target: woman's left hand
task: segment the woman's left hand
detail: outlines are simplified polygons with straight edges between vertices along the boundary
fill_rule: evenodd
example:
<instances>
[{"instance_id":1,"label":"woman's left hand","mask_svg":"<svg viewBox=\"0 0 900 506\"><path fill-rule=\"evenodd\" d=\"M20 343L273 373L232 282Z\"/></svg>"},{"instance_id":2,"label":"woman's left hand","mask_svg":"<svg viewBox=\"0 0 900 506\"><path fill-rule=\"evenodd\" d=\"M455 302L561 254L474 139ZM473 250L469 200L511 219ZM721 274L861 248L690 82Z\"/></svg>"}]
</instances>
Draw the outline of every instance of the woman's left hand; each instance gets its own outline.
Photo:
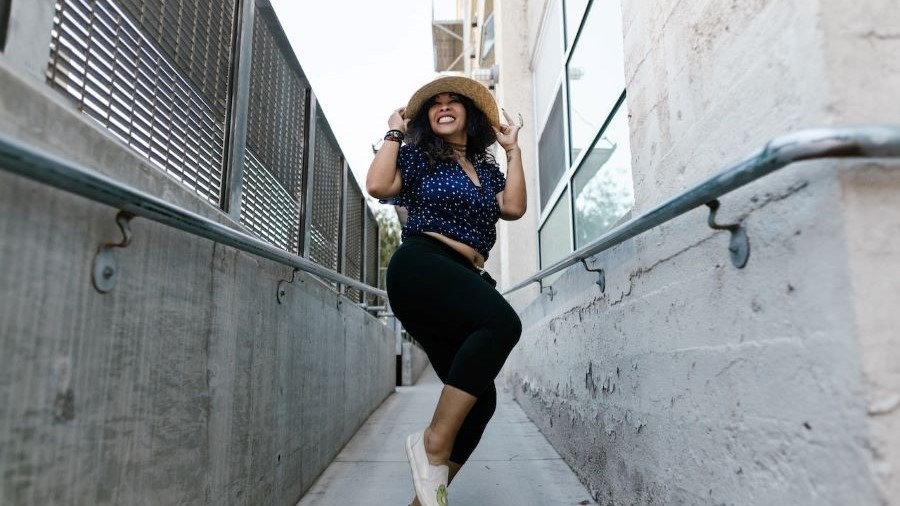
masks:
<instances>
[{"instance_id":1,"label":"woman's left hand","mask_svg":"<svg viewBox=\"0 0 900 506\"><path fill-rule=\"evenodd\" d=\"M517 146L517 138L519 130L523 127L523 120L521 114L518 115L519 123L514 123L510 114L503 109L502 111L507 123L506 125L501 125L500 128L492 127L495 132L498 142L502 148L507 149L513 148Z\"/></svg>"}]
</instances>

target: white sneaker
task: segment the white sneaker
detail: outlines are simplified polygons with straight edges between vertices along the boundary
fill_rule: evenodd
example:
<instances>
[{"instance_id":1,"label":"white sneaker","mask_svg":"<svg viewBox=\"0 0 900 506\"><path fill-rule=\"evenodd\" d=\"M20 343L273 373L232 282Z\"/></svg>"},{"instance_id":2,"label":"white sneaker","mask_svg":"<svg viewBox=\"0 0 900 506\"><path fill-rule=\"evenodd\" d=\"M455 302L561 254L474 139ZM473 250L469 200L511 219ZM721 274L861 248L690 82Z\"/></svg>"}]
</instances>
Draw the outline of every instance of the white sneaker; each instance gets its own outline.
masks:
<instances>
[{"instance_id":1,"label":"white sneaker","mask_svg":"<svg viewBox=\"0 0 900 506\"><path fill-rule=\"evenodd\" d=\"M449 471L448 465L437 466L431 465L428 461L424 446L424 430L408 435L406 442L406 450L411 469L416 494L422 506L448 506L449 502L447 490Z\"/></svg>"}]
</instances>

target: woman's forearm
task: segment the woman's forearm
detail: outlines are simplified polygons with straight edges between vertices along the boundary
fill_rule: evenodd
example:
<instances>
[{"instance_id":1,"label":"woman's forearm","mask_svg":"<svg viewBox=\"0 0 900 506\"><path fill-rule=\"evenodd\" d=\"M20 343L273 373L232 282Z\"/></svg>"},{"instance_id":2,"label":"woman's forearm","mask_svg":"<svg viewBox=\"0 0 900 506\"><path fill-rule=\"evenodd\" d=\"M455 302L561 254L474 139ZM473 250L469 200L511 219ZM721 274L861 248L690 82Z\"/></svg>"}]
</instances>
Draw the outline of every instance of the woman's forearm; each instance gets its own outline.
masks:
<instances>
[{"instance_id":1,"label":"woman's forearm","mask_svg":"<svg viewBox=\"0 0 900 506\"><path fill-rule=\"evenodd\" d=\"M507 169L505 190L502 192L501 213L501 218L508 220L515 220L521 218L524 214L527 208L527 194L522 159L521 149L517 146L504 148L507 161Z\"/></svg>"},{"instance_id":2,"label":"woman's forearm","mask_svg":"<svg viewBox=\"0 0 900 506\"><path fill-rule=\"evenodd\" d=\"M368 194L375 198L390 198L399 194L401 187L401 179L397 165L400 143L393 141L385 141L380 150L376 153L368 171L366 181L366 190Z\"/></svg>"},{"instance_id":3,"label":"woman's forearm","mask_svg":"<svg viewBox=\"0 0 900 506\"><path fill-rule=\"evenodd\" d=\"M398 132L399 139L395 140L386 136L381 149L376 153L368 171L366 181L366 190L369 195L375 198L391 198L397 196L400 192L402 184L401 176L397 166L398 157L402 139L407 130L409 120L402 118L406 108L400 108L393 111L388 120L389 134Z\"/></svg>"}]
</instances>

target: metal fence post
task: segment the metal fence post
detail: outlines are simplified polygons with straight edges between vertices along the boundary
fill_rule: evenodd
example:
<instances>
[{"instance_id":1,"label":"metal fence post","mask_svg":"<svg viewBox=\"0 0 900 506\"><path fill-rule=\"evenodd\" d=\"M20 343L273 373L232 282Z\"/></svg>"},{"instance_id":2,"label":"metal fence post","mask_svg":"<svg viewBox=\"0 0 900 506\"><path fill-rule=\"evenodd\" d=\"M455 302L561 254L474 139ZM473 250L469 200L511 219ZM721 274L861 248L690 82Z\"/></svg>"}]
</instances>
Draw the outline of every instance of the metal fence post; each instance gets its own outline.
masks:
<instances>
[{"instance_id":1,"label":"metal fence post","mask_svg":"<svg viewBox=\"0 0 900 506\"><path fill-rule=\"evenodd\" d=\"M225 130L226 134L225 162L221 198L222 209L235 219L240 222L243 173L246 150L248 108L251 80L253 34L255 19L255 0L237 0L239 15L235 17L235 29L231 83L232 94L227 113Z\"/></svg>"},{"instance_id":2,"label":"metal fence post","mask_svg":"<svg viewBox=\"0 0 900 506\"><path fill-rule=\"evenodd\" d=\"M317 111L318 107L315 93L310 89L308 95L307 120L307 126L306 130L307 136L306 142L307 146L306 153L306 169L304 173L303 195L304 203L304 215L302 235L303 240L301 256L309 259L311 246L310 235L312 224L313 190L315 166L317 126Z\"/></svg>"},{"instance_id":3,"label":"metal fence post","mask_svg":"<svg viewBox=\"0 0 900 506\"><path fill-rule=\"evenodd\" d=\"M349 218L348 207L350 203L348 192L348 178L349 166L345 158L342 161L342 168L341 172L342 182L340 195L339 216L339 234L338 259L338 272L347 275L347 253L348 229L347 222ZM342 286L340 290L343 294L345 287Z\"/></svg>"},{"instance_id":4,"label":"metal fence post","mask_svg":"<svg viewBox=\"0 0 900 506\"><path fill-rule=\"evenodd\" d=\"M345 232L346 228L345 223L347 215L346 211L347 199L347 181L346 176L348 165L345 159L341 153L342 166L341 177L341 189L338 206L338 236L339 238L337 250L338 260L338 272L343 274L346 272L344 264L345 246Z\"/></svg>"},{"instance_id":5,"label":"metal fence post","mask_svg":"<svg viewBox=\"0 0 900 506\"><path fill-rule=\"evenodd\" d=\"M361 225L361 242L360 277L364 282L368 281L369 267L368 263L369 245L369 217L368 206L363 195L363 201ZM362 302L368 304L368 294L361 294Z\"/></svg>"}]
</instances>

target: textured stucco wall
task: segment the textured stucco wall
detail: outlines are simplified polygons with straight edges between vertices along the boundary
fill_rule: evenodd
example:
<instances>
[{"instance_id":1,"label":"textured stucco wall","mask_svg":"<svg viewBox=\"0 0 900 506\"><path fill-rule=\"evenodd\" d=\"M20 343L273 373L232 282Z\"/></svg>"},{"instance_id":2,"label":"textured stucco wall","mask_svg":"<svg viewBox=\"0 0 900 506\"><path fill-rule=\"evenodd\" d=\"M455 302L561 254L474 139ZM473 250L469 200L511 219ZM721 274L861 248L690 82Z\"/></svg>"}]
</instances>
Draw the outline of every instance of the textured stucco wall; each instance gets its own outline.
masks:
<instances>
[{"instance_id":1,"label":"textured stucco wall","mask_svg":"<svg viewBox=\"0 0 900 506\"><path fill-rule=\"evenodd\" d=\"M117 253L120 280L112 293L100 294L91 287L90 272L97 245L120 238L113 209L0 172L0 381L0 504L295 504L370 413L392 392L395 381L394 336L381 323L312 277L302 276L288 289L286 304L276 303L276 283L290 277L290 269L139 218L132 221L133 243ZM236 226L231 220L140 159L21 68L0 57L0 132L70 159L219 222Z\"/></svg>"},{"instance_id":2,"label":"textured stucco wall","mask_svg":"<svg viewBox=\"0 0 900 506\"><path fill-rule=\"evenodd\" d=\"M891 504L900 504L900 330L900 313L896 309L900 302L900 162L862 164L842 175L844 215L851 277L853 281L853 297L871 437L868 443L874 460L872 464L883 497ZM852 123L879 121L900 124L900 101L895 98L900 85L900 10L895 0L875 0L858 5L838 0L820 0L830 91L826 111L835 122Z\"/></svg>"},{"instance_id":3,"label":"textured stucco wall","mask_svg":"<svg viewBox=\"0 0 900 506\"><path fill-rule=\"evenodd\" d=\"M602 504L879 504L900 501L898 454L900 387L897 368L898 288L898 178L897 164L878 162L827 161L799 163L723 198L720 222L744 217L753 249L747 268L736 270L727 258L727 234L706 229L706 211L699 209L598 256L595 263L607 269L607 291L602 295L581 266L572 267L555 285L555 297L540 296L521 311L525 331L503 374L521 404ZM900 106L893 97L900 84L897 10L891 0L879 0L862 7L837 0L720 2L624 0L625 56L637 214L704 179L774 136L799 128L838 123L898 121Z\"/></svg>"},{"instance_id":4,"label":"textured stucco wall","mask_svg":"<svg viewBox=\"0 0 900 506\"><path fill-rule=\"evenodd\" d=\"M873 164L844 176L844 204L847 211L847 229L856 316L866 392L867 410L872 433L869 444L874 458L874 465L884 497L890 498L895 503L900 500L900 329L900 319L897 308L900 297L900 243L900 213L897 209L900 192L900 163L890 168L877 164Z\"/></svg>"}]
</instances>

